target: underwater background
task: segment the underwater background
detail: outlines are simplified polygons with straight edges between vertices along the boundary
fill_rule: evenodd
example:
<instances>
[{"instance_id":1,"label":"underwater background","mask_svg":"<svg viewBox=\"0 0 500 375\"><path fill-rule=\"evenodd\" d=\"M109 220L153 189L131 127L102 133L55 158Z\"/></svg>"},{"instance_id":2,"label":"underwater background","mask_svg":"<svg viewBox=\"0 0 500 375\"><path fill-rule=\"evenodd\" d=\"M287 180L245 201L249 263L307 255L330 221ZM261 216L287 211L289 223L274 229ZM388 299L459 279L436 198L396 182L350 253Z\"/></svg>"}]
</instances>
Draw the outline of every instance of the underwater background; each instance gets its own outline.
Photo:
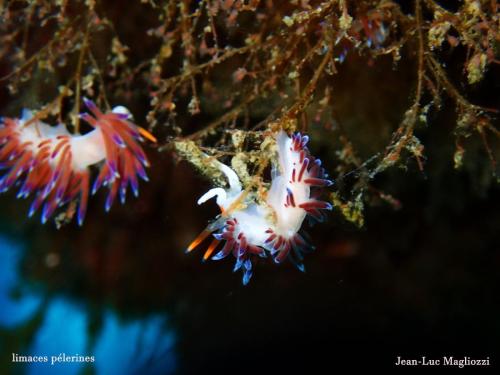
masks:
<instances>
[{"instance_id":1,"label":"underwater background","mask_svg":"<svg viewBox=\"0 0 500 375\"><path fill-rule=\"evenodd\" d=\"M500 332L498 287L500 280L498 187L478 193L465 175L431 166L426 179L418 172L396 175L386 182L396 187L404 206L398 211L379 207L368 211L365 230L357 231L333 219L309 230L317 249L307 257L305 275L286 263L279 267L260 265L250 285L243 288L239 274L232 274L228 262L201 263L199 256L183 254L185 247L214 213L215 208L197 208L193 198L206 190L206 182L184 164L172 168L168 161L157 160L149 184L143 187L141 199L116 208L106 215L98 203L93 202L85 225L81 228L71 225L58 230L35 219L26 219L27 202L15 200L12 193L1 195L0 278L1 373L45 373L150 373L154 374L211 372L217 370L245 372L279 370L307 370L322 365L332 369L360 367L389 368L398 356L441 355L474 356L497 358ZM11 362L11 353L57 355L61 353L95 355L94 365L23 365ZM153 183L167 174L166 181L176 181L167 187Z\"/></svg>"},{"instance_id":2,"label":"underwater background","mask_svg":"<svg viewBox=\"0 0 500 375\"><path fill-rule=\"evenodd\" d=\"M415 133L426 147L423 171L414 159L375 175L368 188L398 200L394 206L374 199L363 208L364 224L359 228L334 209L325 222L306 228L316 249L305 258L305 274L288 263L258 262L250 285L242 286L240 273L232 273L231 261L201 262L202 251L185 254L186 247L218 212L215 204L196 205L197 199L214 185L171 148L144 147L151 162L148 183L141 183L139 198L129 198L125 205L115 204L109 213L104 212L105 193L98 193L90 200L86 220L81 228L74 221L57 229L53 222L42 225L38 216L28 219L29 201L16 199L16 190L0 194L0 374L160 374L309 372L363 369L393 369L398 356L409 358L453 356L490 359L490 369L498 369L500 358L500 188L497 168L480 138L469 137L462 167L455 168L457 111L451 99L443 97L439 111L430 111L427 125L416 128ZM403 55L396 70L391 56L380 56L375 63L364 54L349 54L332 79L337 98L333 107L364 161L384 148L412 100L415 56ZM354 165L338 170L341 159L337 130L309 117L310 147L335 182L331 190L347 194L359 178ZM137 4L124 10L108 1L102 6L127 45L142 47L130 53L132 62L139 63L149 51L159 47L134 29L154 19L155 10L139 13ZM22 108L46 102L55 84L36 74L17 95L0 85L0 114L17 117ZM201 113L179 112L174 118L185 134L194 134L227 110L212 103L222 100L201 92ZM472 88L458 85L473 102L500 109L500 80L498 64L491 64L482 81ZM117 103L128 105L135 117L145 124L150 102L139 94L145 87L135 82L126 93L119 91ZM233 81L226 82L240 62L221 65L212 77L222 96L240 87ZM269 94L248 114L249 128L262 122L273 109L279 95ZM465 48L444 53L452 78L461 77ZM50 363L50 357L64 355L95 356L93 363ZM14 355L48 355L49 363L26 364L12 361ZM12 72L12 63L1 50L0 77ZM93 39L96 50L104 49L110 38ZM171 131L157 127L158 138L171 139ZM238 33L218 36L226 42L243 38ZM176 105L185 109L192 102L181 96ZM494 154L499 154L498 138L490 144ZM457 2L441 2L458 11ZM250 28L243 18L240 29ZM279 12L290 13L286 5Z\"/></svg>"}]
</instances>

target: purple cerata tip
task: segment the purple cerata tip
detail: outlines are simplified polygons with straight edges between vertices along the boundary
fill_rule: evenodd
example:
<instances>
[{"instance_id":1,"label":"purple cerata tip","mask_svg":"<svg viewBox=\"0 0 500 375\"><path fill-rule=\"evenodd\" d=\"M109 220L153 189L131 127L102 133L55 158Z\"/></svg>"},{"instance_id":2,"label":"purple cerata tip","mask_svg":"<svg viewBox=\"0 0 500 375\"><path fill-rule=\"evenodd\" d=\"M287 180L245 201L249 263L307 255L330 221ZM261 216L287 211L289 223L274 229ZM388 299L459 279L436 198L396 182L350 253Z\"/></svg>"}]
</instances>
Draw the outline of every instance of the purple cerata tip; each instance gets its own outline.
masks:
<instances>
[{"instance_id":1,"label":"purple cerata tip","mask_svg":"<svg viewBox=\"0 0 500 375\"><path fill-rule=\"evenodd\" d=\"M139 192L138 182L136 178L134 178L130 180L130 182L134 196L138 198Z\"/></svg>"},{"instance_id":2,"label":"purple cerata tip","mask_svg":"<svg viewBox=\"0 0 500 375\"><path fill-rule=\"evenodd\" d=\"M115 111L115 113L119 119L126 120L130 118L130 115L126 113L116 113Z\"/></svg>"},{"instance_id":3,"label":"purple cerata tip","mask_svg":"<svg viewBox=\"0 0 500 375\"><path fill-rule=\"evenodd\" d=\"M51 214L48 203L46 203L43 208L41 219L41 223L44 224L46 223Z\"/></svg>"},{"instance_id":4,"label":"purple cerata tip","mask_svg":"<svg viewBox=\"0 0 500 375\"><path fill-rule=\"evenodd\" d=\"M85 97L83 99L85 105L89 110L93 111L97 110L97 107L93 101Z\"/></svg>"},{"instance_id":5,"label":"purple cerata tip","mask_svg":"<svg viewBox=\"0 0 500 375\"><path fill-rule=\"evenodd\" d=\"M112 137L113 140L118 146L123 148L126 147L125 143L122 138L118 135L117 134L113 134Z\"/></svg>"},{"instance_id":6,"label":"purple cerata tip","mask_svg":"<svg viewBox=\"0 0 500 375\"><path fill-rule=\"evenodd\" d=\"M108 212L109 212L110 209L113 201L113 198L111 194L110 193L107 197L105 204L105 211Z\"/></svg>"},{"instance_id":7,"label":"purple cerata tip","mask_svg":"<svg viewBox=\"0 0 500 375\"><path fill-rule=\"evenodd\" d=\"M77 216L77 220L78 226L82 226L83 224L86 212L86 207L80 205L78 211Z\"/></svg>"},{"instance_id":8,"label":"purple cerata tip","mask_svg":"<svg viewBox=\"0 0 500 375\"><path fill-rule=\"evenodd\" d=\"M242 258L237 258L237 260L233 269L233 273L234 272L238 271L241 267L243 263L244 262L240 259Z\"/></svg>"}]
</instances>

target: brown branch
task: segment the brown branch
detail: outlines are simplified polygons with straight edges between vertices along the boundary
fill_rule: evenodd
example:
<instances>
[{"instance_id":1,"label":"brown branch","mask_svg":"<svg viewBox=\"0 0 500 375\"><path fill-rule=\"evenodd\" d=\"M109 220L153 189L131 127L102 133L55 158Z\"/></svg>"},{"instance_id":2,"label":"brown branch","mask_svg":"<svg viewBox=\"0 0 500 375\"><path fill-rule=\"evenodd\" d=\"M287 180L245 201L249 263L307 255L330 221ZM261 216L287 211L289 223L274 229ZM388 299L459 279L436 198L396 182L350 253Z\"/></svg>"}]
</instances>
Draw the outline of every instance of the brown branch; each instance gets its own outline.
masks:
<instances>
[{"instance_id":1,"label":"brown branch","mask_svg":"<svg viewBox=\"0 0 500 375\"><path fill-rule=\"evenodd\" d=\"M79 132L80 124L79 112L80 113L81 85L81 74L86 53L88 46L89 35L90 27L89 23L87 23L80 52L75 75L75 83L76 87L74 111L75 124L74 129L76 134L80 133Z\"/></svg>"},{"instance_id":2,"label":"brown branch","mask_svg":"<svg viewBox=\"0 0 500 375\"><path fill-rule=\"evenodd\" d=\"M424 72L424 41L422 31L422 16L421 11L422 13L421 7L420 0L417 0L416 3L415 8L417 27L419 49L418 54L418 72L417 85L416 96L414 105L417 109L419 106L422 94L422 88Z\"/></svg>"},{"instance_id":3,"label":"brown branch","mask_svg":"<svg viewBox=\"0 0 500 375\"><path fill-rule=\"evenodd\" d=\"M431 69L430 69L433 73L438 82L444 86L450 96L454 99L463 107L488 112L496 113L500 112L497 109L489 108L477 105L470 102L463 96L459 92L455 87L449 80L444 70L436 59L429 53L426 58Z\"/></svg>"},{"instance_id":4,"label":"brown branch","mask_svg":"<svg viewBox=\"0 0 500 375\"><path fill-rule=\"evenodd\" d=\"M42 47L36 52L27 60L21 65L8 74L0 78L0 82L8 80L14 76L18 75L41 57L42 54L51 49L53 45L61 39L61 35L57 35L57 32L54 37L46 44ZM79 21L80 17L76 17L74 21L70 24L66 25L66 27L60 32L65 32L69 29L75 24ZM76 34L67 44L74 44L78 38L80 34Z\"/></svg>"},{"instance_id":5,"label":"brown branch","mask_svg":"<svg viewBox=\"0 0 500 375\"><path fill-rule=\"evenodd\" d=\"M245 97L245 100L231 110L220 117L202 129L188 136L183 138L183 140L195 140L201 138L209 132L215 129L221 125L233 119L237 118L244 108L256 98L256 94L250 94Z\"/></svg>"},{"instance_id":6,"label":"brown branch","mask_svg":"<svg viewBox=\"0 0 500 375\"><path fill-rule=\"evenodd\" d=\"M96 70L98 79L101 86L100 94L102 97L106 107L106 109L110 110L111 108L109 101L108 102L106 91L104 79L100 70L97 62L91 50L89 48L88 55L90 60L92 64Z\"/></svg>"},{"instance_id":7,"label":"brown branch","mask_svg":"<svg viewBox=\"0 0 500 375\"><path fill-rule=\"evenodd\" d=\"M318 82L324 71L327 64L332 59L333 50L330 46L324 56L321 62L315 71L313 76L311 80L307 85L300 99L292 105L292 107L285 113L284 118L297 118L298 113L302 112L310 101L315 90Z\"/></svg>"}]
</instances>

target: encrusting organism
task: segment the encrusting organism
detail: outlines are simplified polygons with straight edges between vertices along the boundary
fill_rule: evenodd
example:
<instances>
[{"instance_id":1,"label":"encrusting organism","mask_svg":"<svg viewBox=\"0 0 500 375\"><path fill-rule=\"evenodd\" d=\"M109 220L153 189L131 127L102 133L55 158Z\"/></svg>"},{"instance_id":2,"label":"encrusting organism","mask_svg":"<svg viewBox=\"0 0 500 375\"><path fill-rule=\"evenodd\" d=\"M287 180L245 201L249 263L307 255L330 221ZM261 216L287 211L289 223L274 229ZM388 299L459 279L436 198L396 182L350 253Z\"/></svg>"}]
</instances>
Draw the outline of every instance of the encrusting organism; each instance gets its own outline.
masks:
<instances>
[{"instance_id":1,"label":"encrusting organism","mask_svg":"<svg viewBox=\"0 0 500 375\"><path fill-rule=\"evenodd\" d=\"M233 170L224 164L217 162L220 169L227 177L229 188L225 189L219 187L211 189L198 200L199 205L214 197L221 210L221 214L191 243L187 250L189 252L196 248L205 238L212 234L214 238L203 256L206 261L211 256L221 241L225 241L224 247L211 258L215 260L223 259L231 253L236 259L234 271L241 269L243 273L243 284L247 285L252 275L252 256L266 257L270 253L276 263L280 263L286 259L290 260L303 272L303 254L313 248L300 232L304 219L308 216L318 221L323 221L324 217L322 210L332 210L330 203L316 199L319 191L314 189L332 185L332 181L328 180L320 161L311 156L306 146L309 137L297 133L290 137L282 130L275 136L278 150L276 158L273 162L271 174L272 179L270 187L265 197L261 197L243 190L239 178Z\"/></svg>"},{"instance_id":2,"label":"encrusting organism","mask_svg":"<svg viewBox=\"0 0 500 375\"><path fill-rule=\"evenodd\" d=\"M107 186L109 190L104 209L109 210L117 194L124 204L128 185L136 197L138 193L138 177L147 181L145 169L149 163L140 143L145 137L154 142L155 138L148 132L130 121L132 115L125 107L119 106L106 113L101 112L91 100L84 99L86 106L92 114L84 113L79 116L95 129L83 135L70 133L64 124L52 126L41 121L28 110L24 110L21 118L3 118L0 123L0 167L8 171L0 178L0 192L4 192L14 185L19 186L17 198L26 198L33 193L34 199L29 210L30 217L43 205L41 220L44 224L57 209L73 201L78 200L77 221L80 226L83 222L87 207L89 192L93 194L102 186ZM91 168L94 164L100 170L90 190Z\"/></svg>"}]
</instances>

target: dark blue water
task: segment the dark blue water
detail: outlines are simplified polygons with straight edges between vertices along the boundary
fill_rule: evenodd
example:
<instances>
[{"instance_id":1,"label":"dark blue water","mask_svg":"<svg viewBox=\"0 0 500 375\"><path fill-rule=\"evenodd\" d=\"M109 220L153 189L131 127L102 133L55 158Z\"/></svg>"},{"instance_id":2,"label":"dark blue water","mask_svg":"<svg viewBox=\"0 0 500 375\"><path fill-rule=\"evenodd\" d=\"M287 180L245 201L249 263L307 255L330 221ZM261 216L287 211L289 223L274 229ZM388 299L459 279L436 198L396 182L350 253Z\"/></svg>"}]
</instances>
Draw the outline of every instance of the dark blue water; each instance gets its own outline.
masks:
<instances>
[{"instance_id":1,"label":"dark blue water","mask_svg":"<svg viewBox=\"0 0 500 375\"><path fill-rule=\"evenodd\" d=\"M5 359L10 356L10 363L2 363L3 368L10 372L32 374L63 374L67 375L84 373L107 374L121 374L148 373L169 374L175 371L177 363L174 349L176 335L165 314L150 315L140 319L123 320L110 308L104 312L102 322L98 330L92 330L88 310L82 303L70 300L65 295L49 295L41 287L25 281L20 270L20 260L26 248L18 241L0 233L0 328L6 337L16 338L8 341L8 347L18 346L17 352L3 353ZM62 354L69 356L94 356L94 362L56 362L52 365L52 356L57 357ZM47 363L22 363L13 361L16 355L47 356ZM34 333L26 335L26 330Z\"/></svg>"}]
</instances>

